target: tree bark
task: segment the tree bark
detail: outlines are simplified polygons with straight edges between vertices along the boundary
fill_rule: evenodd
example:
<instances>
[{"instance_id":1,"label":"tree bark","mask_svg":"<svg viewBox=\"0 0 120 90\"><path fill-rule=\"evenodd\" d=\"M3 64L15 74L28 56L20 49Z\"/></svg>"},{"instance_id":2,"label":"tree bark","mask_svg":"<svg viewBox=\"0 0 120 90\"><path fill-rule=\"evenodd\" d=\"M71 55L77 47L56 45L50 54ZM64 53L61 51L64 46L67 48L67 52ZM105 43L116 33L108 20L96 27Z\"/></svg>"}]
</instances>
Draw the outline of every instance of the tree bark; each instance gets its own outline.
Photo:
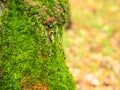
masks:
<instances>
[{"instance_id":1,"label":"tree bark","mask_svg":"<svg viewBox=\"0 0 120 90\"><path fill-rule=\"evenodd\" d=\"M62 46L62 42L63 26L65 23L67 19L67 17L69 13L69 8L68 1L66 0L4 0L0 1L0 90L75 90L76 87L75 82L71 74L70 73L68 68L65 63L65 59L64 50Z\"/></svg>"}]
</instances>

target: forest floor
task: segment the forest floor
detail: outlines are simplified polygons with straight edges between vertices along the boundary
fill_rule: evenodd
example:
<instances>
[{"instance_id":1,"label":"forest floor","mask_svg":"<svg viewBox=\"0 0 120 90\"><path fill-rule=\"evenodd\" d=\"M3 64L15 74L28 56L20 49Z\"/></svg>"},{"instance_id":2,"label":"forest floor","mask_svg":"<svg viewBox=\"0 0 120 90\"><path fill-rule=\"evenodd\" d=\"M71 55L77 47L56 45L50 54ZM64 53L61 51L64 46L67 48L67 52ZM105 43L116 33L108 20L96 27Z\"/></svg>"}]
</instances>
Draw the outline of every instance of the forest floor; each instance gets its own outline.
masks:
<instances>
[{"instance_id":1,"label":"forest floor","mask_svg":"<svg viewBox=\"0 0 120 90\"><path fill-rule=\"evenodd\" d=\"M71 29L65 31L64 34L64 46L66 57L66 62L70 70L76 81L77 85L77 90L120 90L120 24L120 0L69 0L71 5L71 20L72 22Z\"/></svg>"}]
</instances>

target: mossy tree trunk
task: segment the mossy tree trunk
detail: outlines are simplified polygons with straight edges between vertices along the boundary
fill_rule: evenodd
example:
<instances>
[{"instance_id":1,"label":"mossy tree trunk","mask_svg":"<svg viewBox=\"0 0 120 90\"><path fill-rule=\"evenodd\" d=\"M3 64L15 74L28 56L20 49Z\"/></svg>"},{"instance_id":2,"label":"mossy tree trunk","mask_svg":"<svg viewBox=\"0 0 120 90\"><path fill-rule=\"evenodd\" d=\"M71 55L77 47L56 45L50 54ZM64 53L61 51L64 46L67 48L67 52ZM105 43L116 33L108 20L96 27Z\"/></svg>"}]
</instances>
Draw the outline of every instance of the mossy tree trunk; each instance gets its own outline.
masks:
<instances>
[{"instance_id":1,"label":"mossy tree trunk","mask_svg":"<svg viewBox=\"0 0 120 90\"><path fill-rule=\"evenodd\" d=\"M65 63L65 59L64 52L62 45L62 37L63 31L62 31L64 23L65 23L68 15L69 9L68 1L66 0L2 0L4 1L0 1L0 70L1 68L0 74L2 70L2 75L0 79L0 90L75 90L75 82L67 67Z\"/></svg>"}]
</instances>

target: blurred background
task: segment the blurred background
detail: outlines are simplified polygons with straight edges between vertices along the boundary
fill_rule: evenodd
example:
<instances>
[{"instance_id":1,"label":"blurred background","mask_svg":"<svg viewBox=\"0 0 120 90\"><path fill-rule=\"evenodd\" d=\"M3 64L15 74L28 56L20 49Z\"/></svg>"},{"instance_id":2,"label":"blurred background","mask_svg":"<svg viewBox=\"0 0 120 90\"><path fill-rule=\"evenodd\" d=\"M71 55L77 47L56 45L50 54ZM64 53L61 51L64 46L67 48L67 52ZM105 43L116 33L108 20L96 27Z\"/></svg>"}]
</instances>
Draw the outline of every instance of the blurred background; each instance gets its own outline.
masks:
<instances>
[{"instance_id":1,"label":"blurred background","mask_svg":"<svg viewBox=\"0 0 120 90\"><path fill-rule=\"evenodd\" d=\"M63 43L65 51L66 57L66 61L67 65L69 68L77 83L77 90L120 90L120 0L69 0L71 12L68 25L64 31L64 43Z\"/></svg>"}]
</instances>

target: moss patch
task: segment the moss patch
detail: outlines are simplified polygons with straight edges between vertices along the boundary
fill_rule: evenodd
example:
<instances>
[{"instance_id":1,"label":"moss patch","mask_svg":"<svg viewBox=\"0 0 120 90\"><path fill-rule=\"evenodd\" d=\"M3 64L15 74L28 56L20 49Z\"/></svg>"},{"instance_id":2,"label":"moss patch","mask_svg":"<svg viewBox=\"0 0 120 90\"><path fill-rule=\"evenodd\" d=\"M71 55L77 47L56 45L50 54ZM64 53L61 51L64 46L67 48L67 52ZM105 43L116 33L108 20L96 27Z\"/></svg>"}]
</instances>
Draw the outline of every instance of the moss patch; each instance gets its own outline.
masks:
<instances>
[{"instance_id":1,"label":"moss patch","mask_svg":"<svg viewBox=\"0 0 120 90\"><path fill-rule=\"evenodd\" d=\"M1 52L0 65L2 68L2 79L0 79L0 90L20 90L26 88L31 88L31 90L35 89L30 87L34 86L41 84L40 85L45 87L49 90L75 90L75 82L66 65L65 64L65 60L64 51L62 45L62 33L63 35L62 28L63 26L66 21L68 14L69 9L67 0L8 0L6 3L7 11L0 17L2 26L1 29Z\"/></svg>"}]
</instances>

